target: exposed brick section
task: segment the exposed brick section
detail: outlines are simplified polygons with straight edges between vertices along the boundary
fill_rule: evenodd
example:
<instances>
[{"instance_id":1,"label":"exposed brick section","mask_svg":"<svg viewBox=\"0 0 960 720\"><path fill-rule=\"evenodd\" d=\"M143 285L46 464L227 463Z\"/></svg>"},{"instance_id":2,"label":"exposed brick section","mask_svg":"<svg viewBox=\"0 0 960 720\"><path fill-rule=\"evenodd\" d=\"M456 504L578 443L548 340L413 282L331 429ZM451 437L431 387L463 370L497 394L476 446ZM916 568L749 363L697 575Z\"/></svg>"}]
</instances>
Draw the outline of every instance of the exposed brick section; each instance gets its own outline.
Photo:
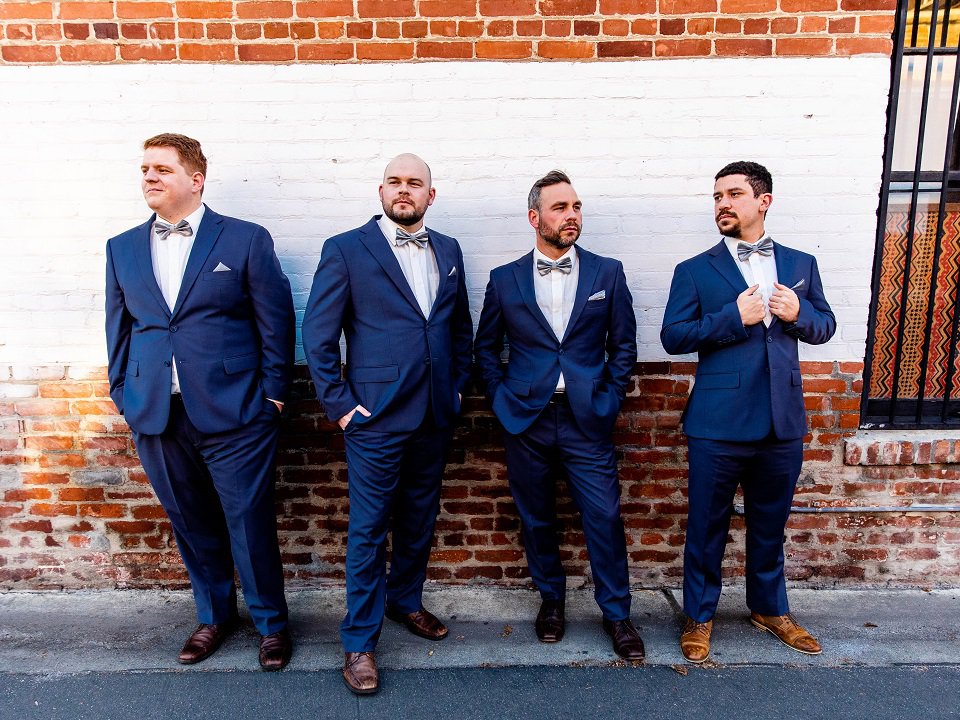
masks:
<instances>
[{"instance_id":1,"label":"exposed brick section","mask_svg":"<svg viewBox=\"0 0 960 720\"><path fill-rule=\"evenodd\" d=\"M0 2L1 64L29 64L128 62L394 62L408 60L601 60L689 57L890 55L896 0L206 0L106 0L99 2Z\"/></svg>"},{"instance_id":2,"label":"exposed brick section","mask_svg":"<svg viewBox=\"0 0 960 720\"><path fill-rule=\"evenodd\" d=\"M0 425L0 539L0 589L136 587L184 587L186 582L168 523L140 468L127 426L107 399L102 369L85 373L59 367L34 369L31 381L0 366ZM869 511L873 508L919 504L960 505L960 440L912 434L857 433L861 363L804 362L805 400L813 429L805 440L805 462L794 505L821 508L854 506L864 512L795 513L788 524L787 573L792 582L810 587L848 585L956 586L960 581L960 513ZM633 582L648 587L677 587L681 577L686 504L686 448L678 423L696 369L693 363L639 362L615 434L620 462L623 510ZM430 574L433 579L448 582L528 583L517 517L507 484L500 430L483 399L474 392L465 399L465 417L457 431L445 479ZM288 582L293 586L342 581L348 506L342 435L321 414L305 372L301 366L282 431L277 490L280 539ZM561 480L558 507L566 567L573 578L589 576L582 529ZM743 572L743 521L734 517L724 573L737 583ZM529 54L530 42L492 40L476 43L486 53ZM298 52L329 47L354 48L348 44L300 46ZM407 42L401 52L414 52L415 46Z\"/></svg>"}]
</instances>

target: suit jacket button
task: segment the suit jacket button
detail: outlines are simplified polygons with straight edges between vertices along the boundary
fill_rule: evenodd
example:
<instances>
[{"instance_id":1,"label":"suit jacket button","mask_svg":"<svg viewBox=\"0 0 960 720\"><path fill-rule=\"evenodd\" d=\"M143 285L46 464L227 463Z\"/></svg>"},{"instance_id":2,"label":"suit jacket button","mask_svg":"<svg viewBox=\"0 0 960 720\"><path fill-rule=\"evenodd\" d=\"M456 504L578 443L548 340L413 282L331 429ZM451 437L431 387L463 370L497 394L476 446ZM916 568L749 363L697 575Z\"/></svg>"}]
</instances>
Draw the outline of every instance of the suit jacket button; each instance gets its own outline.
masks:
<instances>
[{"instance_id":1,"label":"suit jacket button","mask_svg":"<svg viewBox=\"0 0 960 720\"><path fill-rule=\"evenodd\" d=\"M768 336L767 338L767 342L772 344L773 340L772 336Z\"/></svg>"},{"instance_id":2,"label":"suit jacket button","mask_svg":"<svg viewBox=\"0 0 960 720\"><path fill-rule=\"evenodd\" d=\"M178 331L178 326L176 325L171 325L169 328L170 332L175 333Z\"/></svg>"},{"instance_id":3,"label":"suit jacket button","mask_svg":"<svg viewBox=\"0 0 960 720\"><path fill-rule=\"evenodd\" d=\"M165 367L169 367L171 366L171 362L169 361L164 361L164 365Z\"/></svg>"},{"instance_id":4,"label":"suit jacket button","mask_svg":"<svg viewBox=\"0 0 960 720\"><path fill-rule=\"evenodd\" d=\"M431 364L431 360L430 358L426 358L425 360L425 364L429 365Z\"/></svg>"}]
</instances>

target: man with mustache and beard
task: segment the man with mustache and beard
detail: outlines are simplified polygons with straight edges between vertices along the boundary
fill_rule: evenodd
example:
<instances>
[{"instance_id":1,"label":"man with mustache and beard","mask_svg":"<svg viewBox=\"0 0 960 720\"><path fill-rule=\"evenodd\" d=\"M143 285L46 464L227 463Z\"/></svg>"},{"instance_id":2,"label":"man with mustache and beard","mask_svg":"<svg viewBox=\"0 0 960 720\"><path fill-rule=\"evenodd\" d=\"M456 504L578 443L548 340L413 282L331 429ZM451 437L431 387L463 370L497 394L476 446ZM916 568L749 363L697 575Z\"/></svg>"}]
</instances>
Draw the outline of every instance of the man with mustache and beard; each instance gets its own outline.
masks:
<instances>
[{"instance_id":1,"label":"man with mustache and beard","mask_svg":"<svg viewBox=\"0 0 960 720\"><path fill-rule=\"evenodd\" d=\"M387 165L379 192L384 213L360 227L325 241L303 320L302 337L307 362L324 410L344 431L350 506L346 563L347 611L340 630L345 656L343 679L354 694L376 693L380 683L374 653L385 615L422 638L442 641L449 631L421 602L447 452L470 372L472 323L468 305L462 252L456 240L425 227L422 219L435 197L429 166L416 155L402 154ZM347 359L341 374L340 332L346 337ZM390 573L386 573L386 537L392 531Z\"/></svg>"},{"instance_id":2,"label":"man with mustache and beard","mask_svg":"<svg viewBox=\"0 0 960 720\"><path fill-rule=\"evenodd\" d=\"M711 249L679 264L675 270L661 330L661 341L668 354L698 353L696 381L681 422L688 439L689 477L683 603L687 618L680 640L681 652L689 662L702 663L709 654L713 620L722 587L721 570L734 494L742 485L746 520L746 601L751 612L750 621L794 650L808 654L820 654L821 646L789 613L784 574L783 535L803 457L803 437L808 432L797 343L823 344L833 336L837 324L823 291L815 257L773 242L764 229L766 213L773 200L770 171L755 162L732 162L715 176L714 215L723 239Z\"/></svg>"},{"instance_id":3,"label":"man with mustache and beard","mask_svg":"<svg viewBox=\"0 0 960 720\"><path fill-rule=\"evenodd\" d=\"M621 262L575 247L582 225L581 202L566 174L554 170L535 183L528 196L528 221L536 233L535 249L518 260L491 271L475 343L476 355L495 414L505 428L506 459L510 486L520 517L529 570L543 600L534 627L541 642L559 642L564 634L565 574L561 563L556 526L554 469L563 466L569 490L580 512L605 631L611 636L615 653L629 660L643 660L645 645L630 619L631 599L624 529L620 513L620 486L611 434L636 360L636 319ZM500 364L505 342L509 349L509 363Z\"/></svg>"}]
</instances>

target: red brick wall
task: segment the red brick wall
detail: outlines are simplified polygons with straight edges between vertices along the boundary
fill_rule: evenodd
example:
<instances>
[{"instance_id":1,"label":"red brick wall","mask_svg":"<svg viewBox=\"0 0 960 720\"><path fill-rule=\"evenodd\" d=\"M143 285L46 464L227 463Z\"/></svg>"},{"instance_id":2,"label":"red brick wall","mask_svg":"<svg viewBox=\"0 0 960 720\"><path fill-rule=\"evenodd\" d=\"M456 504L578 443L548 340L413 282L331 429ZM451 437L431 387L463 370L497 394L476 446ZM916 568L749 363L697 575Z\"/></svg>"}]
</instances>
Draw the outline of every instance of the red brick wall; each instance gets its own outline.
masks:
<instances>
[{"instance_id":1,"label":"red brick wall","mask_svg":"<svg viewBox=\"0 0 960 720\"><path fill-rule=\"evenodd\" d=\"M104 370L54 366L33 368L0 366L0 497L0 589L181 586L186 582L168 525L139 465L125 424L108 398ZM850 439L857 427L862 363L809 362L804 364L806 400L812 425L796 505L873 507L917 503L960 503L960 444L945 441L903 445ZM692 363L639 363L615 437L620 456L623 508L633 580L646 587L677 586L680 580L685 511L685 443L677 427L695 367ZM960 513L867 513L795 514L788 525L788 577L812 588L840 583L858 585L960 586ZM527 582L517 518L507 487L499 429L482 398L470 396L448 465L430 575L445 582ZM342 580L347 520L346 475L341 436L323 417L301 366L279 457L278 504L282 550L291 586ZM565 563L573 579L589 572L582 534L565 491L560 491ZM742 522L735 519L726 570L731 577L742 574Z\"/></svg>"},{"instance_id":2,"label":"red brick wall","mask_svg":"<svg viewBox=\"0 0 960 720\"><path fill-rule=\"evenodd\" d=\"M350 62L428 60L624 59L723 56L837 56L890 53L895 0L406 0L134 1L54 2L9 0L0 4L0 63L229 62Z\"/></svg>"}]
</instances>

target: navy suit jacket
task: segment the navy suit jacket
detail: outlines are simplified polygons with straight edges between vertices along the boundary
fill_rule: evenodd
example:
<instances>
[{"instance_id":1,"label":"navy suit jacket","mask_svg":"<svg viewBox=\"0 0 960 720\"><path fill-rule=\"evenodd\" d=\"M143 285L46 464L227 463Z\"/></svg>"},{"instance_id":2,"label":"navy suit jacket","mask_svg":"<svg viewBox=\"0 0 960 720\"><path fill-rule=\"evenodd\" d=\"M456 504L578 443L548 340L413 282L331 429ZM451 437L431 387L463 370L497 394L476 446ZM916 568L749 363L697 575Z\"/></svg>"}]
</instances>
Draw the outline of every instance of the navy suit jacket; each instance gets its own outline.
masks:
<instances>
[{"instance_id":1,"label":"navy suit jacket","mask_svg":"<svg viewBox=\"0 0 960 720\"><path fill-rule=\"evenodd\" d=\"M349 425L389 432L406 432L418 428L430 407L437 425L444 427L452 423L461 408L458 394L466 393L471 361L472 321L469 310L462 253L456 239L427 229L439 272L437 295L429 316L425 318L391 247L374 218L361 227L328 239L323 246L302 325L302 337L307 362L320 400L329 418L335 422L360 404L372 413L369 419L356 412ZM343 374L341 370L340 336L345 334L347 355Z\"/></svg>"},{"instance_id":2,"label":"navy suit jacket","mask_svg":"<svg viewBox=\"0 0 960 720\"><path fill-rule=\"evenodd\" d=\"M530 426L550 400L562 370L568 399L579 427L591 440L609 439L636 361L636 320L622 265L619 261L595 255L578 246L579 278L573 309L563 338L558 338L537 304L533 275L533 252L491 271L475 343L476 355L495 414L509 433L518 435ZM500 362L505 340L509 348L509 361L505 368ZM605 297L588 300L602 291Z\"/></svg>"},{"instance_id":3,"label":"navy suit jacket","mask_svg":"<svg viewBox=\"0 0 960 720\"><path fill-rule=\"evenodd\" d=\"M684 412L683 427L687 436L726 441L758 441L768 436L772 428L781 440L803 438L807 429L797 341L813 344L826 343L835 333L836 321L825 296L814 256L774 243L774 253L779 283L794 288L801 305L796 323L787 324L775 317L768 329L761 323L746 327L742 324L736 299L748 286L723 241L709 250L679 264L675 270L660 335L663 346L669 354L699 353L699 360L694 387Z\"/></svg>"},{"instance_id":4,"label":"navy suit jacket","mask_svg":"<svg viewBox=\"0 0 960 720\"><path fill-rule=\"evenodd\" d=\"M215 433L236 429L252 421L263 408L267 398L284 401L291 381L295 347L295 318L289 282L280 267L269 232L258 225L218 214L206 208L188 260L175 307L171 313L155 278L149 241L155 215L145 223L109 240L106 249L106 327L111 397L133 431L145 434L161 434L168 424L171 392L171 361L175 355L183 402L190 420L200 432ZM230 270L213 272L222 263Z\"/></svg>"}]
</instances>

